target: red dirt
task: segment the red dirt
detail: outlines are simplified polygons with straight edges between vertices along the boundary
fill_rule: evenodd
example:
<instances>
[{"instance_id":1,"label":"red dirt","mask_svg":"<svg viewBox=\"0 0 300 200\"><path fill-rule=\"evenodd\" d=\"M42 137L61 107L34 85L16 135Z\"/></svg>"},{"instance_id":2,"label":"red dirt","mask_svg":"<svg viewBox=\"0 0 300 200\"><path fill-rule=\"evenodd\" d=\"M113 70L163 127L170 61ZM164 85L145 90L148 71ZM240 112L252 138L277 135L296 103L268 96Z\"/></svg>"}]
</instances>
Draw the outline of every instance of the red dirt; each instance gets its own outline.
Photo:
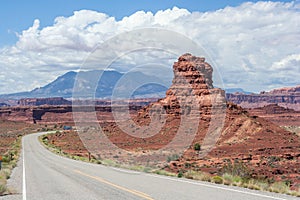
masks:
<instances>
[{"instance_id":1,"label":"red dirt","mask_svg":"<svg viewBox=\"0 0 300 200\"><path fill-rule=\"evenodd\" d=\"M0 119L0 155L6 154L11 147L13 143L17 140L19 136L33 132L39 128L40 126L29 124L21 122L15 122L11 121L3 120Z\"/></svg>"}]
</instances>

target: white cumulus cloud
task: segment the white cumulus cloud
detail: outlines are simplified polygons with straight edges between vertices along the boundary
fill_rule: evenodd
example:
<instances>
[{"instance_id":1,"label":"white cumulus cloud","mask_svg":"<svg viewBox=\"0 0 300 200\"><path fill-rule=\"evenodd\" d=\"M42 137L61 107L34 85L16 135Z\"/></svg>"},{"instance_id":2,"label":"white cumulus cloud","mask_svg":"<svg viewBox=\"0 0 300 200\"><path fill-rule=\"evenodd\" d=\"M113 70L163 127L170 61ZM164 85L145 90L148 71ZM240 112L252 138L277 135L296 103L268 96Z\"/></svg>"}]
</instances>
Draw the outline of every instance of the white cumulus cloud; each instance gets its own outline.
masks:
<instances>
[{"instance_id":1,"label":"white cumulus cloud","mask_svg":"<svg viewBox=\"0 0 300 200\"><path fill-rule=\"evenodd\" d=\"M179 33L191 39L203 47L211 57L219 71L226 87L241 87L246 90L255 91L265 90L277 87L299 84L299 80L294 77L299 77L300 59L300 6L298 2L282 3L284 2L265 2L252 3L248 2L236 7L228 7L216 11L206 12L193 12L175 7L171 9L163 10L153 13L145 11L139 11L120 20L106 14L95 11L87 10L75 11L72 16L65 16L57 17L52 25L47 27L41 27L38 18L34 21L32 26L20 33L18 42L14 45L0 49L1 88L0 93L8 93L27 90L42 86L51 81L57 76L68 71L77 69L97 46L119 34L136 29L153 27L165 29ZM179 55L171 55L165 52L157 53L148 52L144 59L140 56L130 57L123 59L123 64L127 69L146 60L149 64L154 60L161 59L162 65L169 65L171 70L172 63ZM115 41L115 48L121 49L130 44L130 42ZM153 42L152 38L145 38L145 44ZM111 51L107 50L103 56L112 56ZM173 40L172 35L164 35L165 39ZM164 76L164 73L148 72L154 74ZM174 47L170 44L166 49Z\"/></svg>"}]
</instances>

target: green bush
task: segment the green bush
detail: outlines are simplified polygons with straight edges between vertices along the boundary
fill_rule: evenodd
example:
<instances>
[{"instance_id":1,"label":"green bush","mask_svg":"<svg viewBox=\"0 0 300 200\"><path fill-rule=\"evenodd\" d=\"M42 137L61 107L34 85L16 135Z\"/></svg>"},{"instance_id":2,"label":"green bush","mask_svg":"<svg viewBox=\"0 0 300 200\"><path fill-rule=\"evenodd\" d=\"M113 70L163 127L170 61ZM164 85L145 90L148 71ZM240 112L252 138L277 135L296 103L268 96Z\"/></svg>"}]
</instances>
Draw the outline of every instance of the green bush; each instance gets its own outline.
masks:
<instances>
[{"instance_id":1,"label":"green bush","mask_svg":"<svg viewBox=\"0 0 300 200\"><path fill-rule=\"evenodd\" d=\"M182 178L184 174L182 173L184 172L180 171L179 172L177 176L178 178Z\"/></svg>"},{"instance_id":2,"label":"green bush","mask_svg":"<svg viewBox=\"0 0 300 200\"><path fill-rule=\"evenodd\" d=\"M211 180L212 182L218 184L222 184L223 182L223 178L219 176L213 176Z\"/></svg>"},{"instance_id":3,"label":"green bush","mask_svg":"<svg viewBox=\"0 0 300 200\"><path fill-rule=\"evenodd\" d=\"M3 156L2 161L2 162L7 163L9 163L11 161L10 156L6 155L7 156Z\"/></svg>"},{"instance_id":4,"label":"green bush","mask_svg":"<svg viewBox=\"0 0 300 200\"><path fill-rule=\"evenodd\" d=\"M201 149L201 145L199 143L195 143L197 144L194 144L194 150L196 151L200 151Z\"/></svg>"}]
</instances>

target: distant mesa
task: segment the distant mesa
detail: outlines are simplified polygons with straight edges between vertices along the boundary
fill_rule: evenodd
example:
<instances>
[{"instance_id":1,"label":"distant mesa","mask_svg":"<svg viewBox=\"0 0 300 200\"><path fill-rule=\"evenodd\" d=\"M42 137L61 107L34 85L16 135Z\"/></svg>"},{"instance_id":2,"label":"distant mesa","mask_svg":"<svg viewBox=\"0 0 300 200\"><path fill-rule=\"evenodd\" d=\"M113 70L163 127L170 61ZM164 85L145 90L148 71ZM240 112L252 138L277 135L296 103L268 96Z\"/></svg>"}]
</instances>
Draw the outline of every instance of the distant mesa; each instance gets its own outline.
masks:
<instances>
[{"instance_id":1,"label":"distant mesa","mask_svg":"<svg viewBox=\"0 0 300 200\"><path fill-rule=\"evenodd\" d=\"M274 94L274 95L278 94L276 95L281 94L300 94L300 84L299 86L291 87L287 87L275 89L268 92L261 92L261 94Z\"/></svg>"},{"instance_id":2,"label":"distant mesa","mask_svg":"<svg viewBox=\"0 0 300 200\"><path fill-rule=\"evenodd\" d=\"M72 102L65 99L61 97L54 97L50 98L24 98L19 100L18 103L19 106L33 106L50 105L71 105L72 103Z\"/></svg>"},{"instance_id":3,"label":"distant mesa","mask_svg":"<svg viewBox=\"0 0 300 200\"><path fill-rule=\"evenodd\" d=\"M245 94L252 94L252 92L250 92L246 91L241 88L226 88L225 91L227 93L236 94L234 93Z\"/></svg>"},{"instance_id":4,"label":"distant mesa","mask_svg":"<svg viewBox=\"0 0 300 200\"><path fill-rule=\"evenodd\" d=\"M258 94L253 94L233 93L235 94L227 93L226 96L227 100L236 104L244 108L256 108L265 106L271 104L277 104L280 106L300 111L300 86L295 86L297 87L290 87L275 89L268 92L263 91Z\"/></svg>"}]
</instances>

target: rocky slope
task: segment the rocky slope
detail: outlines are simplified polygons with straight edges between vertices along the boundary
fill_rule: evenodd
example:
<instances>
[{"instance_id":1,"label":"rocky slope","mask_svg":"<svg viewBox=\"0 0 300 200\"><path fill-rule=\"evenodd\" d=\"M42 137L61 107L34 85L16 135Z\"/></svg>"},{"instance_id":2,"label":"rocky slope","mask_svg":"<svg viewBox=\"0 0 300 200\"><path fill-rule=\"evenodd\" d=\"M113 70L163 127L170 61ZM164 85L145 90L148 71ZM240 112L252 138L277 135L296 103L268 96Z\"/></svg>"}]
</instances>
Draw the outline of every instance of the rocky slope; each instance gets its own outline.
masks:
<instances>
[{"instance_id":1,"label":"rocky slope","mask_svg":"<svg viewBox=\"0 0 300 200\"><path fill-rule=\"evenodd\" d=\"M254 108L263 107L263 106L276 103L280 106L300 111L300 85L295 87L283 88L277 89L267 92L262 92L259 94L244 94L240 93L230 94L231 93L226 94L226 97L228 101L232 102L241 106L244 108Z\"/></svg>"},{"instance_id":2,"label":"rocky slope","mask_svg":"<svg viewBox=\"0 0 300 200\"><path fill-rule=\"evenodd\" d=\"M292 109L282 107L277 104L270 104L263 107L248 109L246 110L253 116L257 116L261 117L278 125L283 126L299 126L300 128L300 111L296 111Z\"/></svg>"}]
</instances>

